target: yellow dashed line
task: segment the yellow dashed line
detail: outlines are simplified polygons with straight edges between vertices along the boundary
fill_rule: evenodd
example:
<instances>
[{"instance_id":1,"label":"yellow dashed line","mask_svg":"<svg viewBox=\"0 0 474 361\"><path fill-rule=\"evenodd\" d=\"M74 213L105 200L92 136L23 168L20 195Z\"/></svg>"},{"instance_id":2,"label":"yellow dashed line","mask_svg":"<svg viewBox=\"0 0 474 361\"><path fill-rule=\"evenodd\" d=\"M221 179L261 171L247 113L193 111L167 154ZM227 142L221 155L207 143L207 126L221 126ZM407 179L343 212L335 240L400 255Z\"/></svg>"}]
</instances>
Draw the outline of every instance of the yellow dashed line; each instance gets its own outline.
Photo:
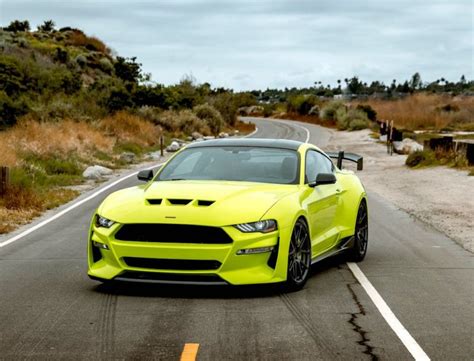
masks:
<instances>
[{"instance_id":1,"label":"yellow dashed line","mask_svg":"<svg viewBox=\"0 0 474 361\"><path fill-rule=\"evenodd\" d=\"M180 361L195 361L199 347L199 343L186 343L182 352L181 356Z\"/></svg>"}]
</instances>

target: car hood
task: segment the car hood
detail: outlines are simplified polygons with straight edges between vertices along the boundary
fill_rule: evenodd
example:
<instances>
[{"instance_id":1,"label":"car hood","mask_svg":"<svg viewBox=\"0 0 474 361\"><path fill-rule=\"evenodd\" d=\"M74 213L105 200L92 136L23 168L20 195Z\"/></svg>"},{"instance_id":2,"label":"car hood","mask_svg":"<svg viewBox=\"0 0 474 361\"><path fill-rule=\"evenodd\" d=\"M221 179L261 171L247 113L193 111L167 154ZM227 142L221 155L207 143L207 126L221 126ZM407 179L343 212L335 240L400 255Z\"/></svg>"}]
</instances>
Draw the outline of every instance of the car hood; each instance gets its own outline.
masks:
<instances>
[{"instance_id":1,"label":"car hood","mask_svg":"<svg viewBox=\"0 0 474 361\"><path fill-rule=\"evenodd\" d=\"M219 226L258 221L279 199L298 190L296 185L287 185L241 182L219 181L157 181L145 186L139 186L125 189L114 193L107 197L98 210L99 215L120 223L162 223L193 224ZM198 201L209 201L214 203L209 205ZM187 204L183 205L177 203L183 203L189 200Z\"/></svg>"}]
</instances>

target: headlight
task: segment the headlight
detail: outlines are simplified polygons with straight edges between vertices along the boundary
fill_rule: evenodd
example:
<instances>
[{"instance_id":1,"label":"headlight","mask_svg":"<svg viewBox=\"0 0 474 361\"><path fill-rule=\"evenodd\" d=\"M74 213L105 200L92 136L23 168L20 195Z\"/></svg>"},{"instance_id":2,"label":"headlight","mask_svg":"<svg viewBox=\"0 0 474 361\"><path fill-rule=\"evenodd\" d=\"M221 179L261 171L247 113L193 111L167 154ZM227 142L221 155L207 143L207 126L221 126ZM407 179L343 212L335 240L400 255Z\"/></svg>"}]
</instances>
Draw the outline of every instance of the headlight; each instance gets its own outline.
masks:
<instances>
[{"instance_id":1,"label":"headlight","mask_svg":"<svg viewBox=\"0 0 474 361\"><path fill-rule=\"evenodd\" d=\"M110 228L115 222L113 221L98 215L96 217L96 226L99 227Z\"/></svg>"},{"instance_id":2,"label":"headlight","mask_svg":"<svg viewBox=\"0 0 474 361\"><path fill-rule=\"evenodd\" d=\"M251 223L247 223L235 225L233 226L242 232L246 233L255 232L268 233L276 230L277 228L277 222L274 220L262 220L264 221L259 221Z\"/></svg>"}]
</instances>

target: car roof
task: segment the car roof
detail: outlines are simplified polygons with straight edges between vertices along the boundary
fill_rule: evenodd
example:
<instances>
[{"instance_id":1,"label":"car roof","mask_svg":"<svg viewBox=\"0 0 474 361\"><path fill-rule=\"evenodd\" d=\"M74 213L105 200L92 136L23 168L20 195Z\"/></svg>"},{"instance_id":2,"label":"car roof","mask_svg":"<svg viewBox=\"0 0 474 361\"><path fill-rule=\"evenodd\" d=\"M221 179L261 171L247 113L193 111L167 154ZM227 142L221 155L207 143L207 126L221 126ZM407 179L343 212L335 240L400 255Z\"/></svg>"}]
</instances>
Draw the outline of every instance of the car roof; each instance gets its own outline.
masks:
<instances>
[{"instance_id":1,"label":"car roof","mask_svg":"<svg viewBox=\"0 0 474 361\"><path fill-rule=\"evenodd\" d=\"M298 141L281 139L272 139L250 138L233 138L231 139L227 138L225 139L221 139L209 140L198 142L190 143L186 148L212 147L231 146L259 147L274 148L294 150L298 150L303 143Z\"/></svg>"}]
</instances>

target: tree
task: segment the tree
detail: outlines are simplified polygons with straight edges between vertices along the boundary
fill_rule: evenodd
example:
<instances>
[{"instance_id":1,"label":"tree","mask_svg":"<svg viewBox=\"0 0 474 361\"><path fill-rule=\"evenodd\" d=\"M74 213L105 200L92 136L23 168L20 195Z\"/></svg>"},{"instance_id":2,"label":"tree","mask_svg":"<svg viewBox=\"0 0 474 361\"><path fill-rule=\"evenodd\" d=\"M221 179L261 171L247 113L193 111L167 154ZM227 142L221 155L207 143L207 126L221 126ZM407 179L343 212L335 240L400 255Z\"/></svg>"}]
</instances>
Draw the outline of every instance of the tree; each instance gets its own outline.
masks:
<instances>
[{"instance_id":1,"label":"tree","mask_svg":"<svg viewBox=\"0 0 474 361\"><path fill-rule=\"evenodd\" d=\"M118 77L125 81L136 83L140 80L142 80L141 67L142 64L136 62L136 57L129 58L117 57L117 61L114 65L115 73Z\"/></svg>"},{"instance_id":2,"label":"tree","mask_svg":"<svg viewBox=\"0 0 474 361\"><path fill-rule=\"evenodd\" d=\"M52 32L55 28L55 24L53 20L47 20L41 25L40 25L37 27L38 31L48 32Z\"/></svg>"},{"instance_id":3,"label":"tree","mask_svg":"<svg viewBox=\"0 0 474 361\"><path fill-rule=\"evenodd\" d=\"M410 85L411 89L415 90L421 88L422 84L422 82L420 74L417 71L412 77L410 81Z\"/></svg>"},{"instance_id":4,"label":"tree","mask_svg":"<svg viewBox=\"0 0 474 361\"><path fill-rule=\"evenodd\" d=\"M364 89L364 84L359 80L357 76L355 76L350 79L349 79L347 83L347 87L350 93L353 94L361 94Z\"/></svg>"},{"instance_id":5,"label":"tree","mask_svg":"<svg viewBox=\"0 0 474 361\"><path fill-rule=\"evenodd\" d=\"M15 20L11 22L8 27L4 28L5 31L14 32L23 32L28 31L30 30L30 26L29 21L25 20L23 21Z\"/></svg>"}]
</instances>

